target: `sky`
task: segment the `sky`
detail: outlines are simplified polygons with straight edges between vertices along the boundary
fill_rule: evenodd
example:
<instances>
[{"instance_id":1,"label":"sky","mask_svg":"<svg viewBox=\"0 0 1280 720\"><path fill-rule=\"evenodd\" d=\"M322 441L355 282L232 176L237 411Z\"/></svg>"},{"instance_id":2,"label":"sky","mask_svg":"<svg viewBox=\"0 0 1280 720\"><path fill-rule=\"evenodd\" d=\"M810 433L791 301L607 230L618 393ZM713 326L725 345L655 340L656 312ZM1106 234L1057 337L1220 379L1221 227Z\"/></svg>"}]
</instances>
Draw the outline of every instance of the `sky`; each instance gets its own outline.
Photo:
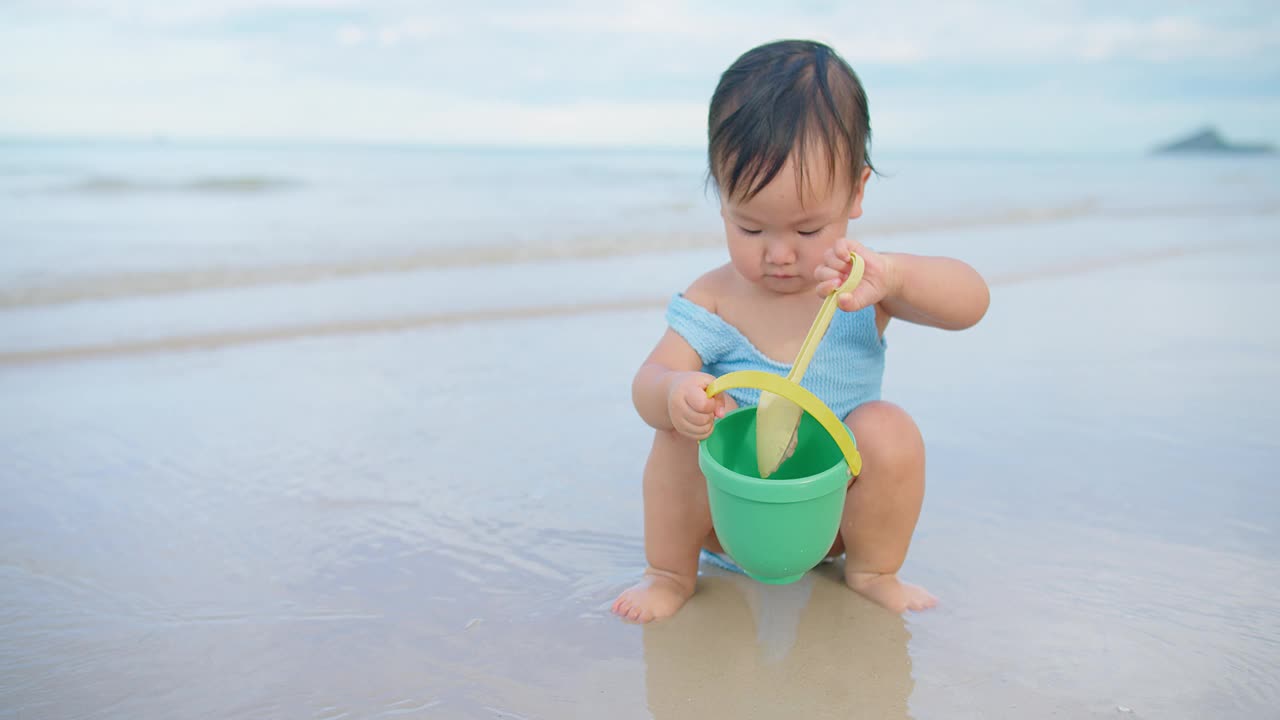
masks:
<instances>
[{"instance_id":1,"label":"sky","mask_svg":"<svg viewBox=\"0 0 1280 720\"><path fill-rule=\"evenodd\" d=\"M230 138L500 146L704 146L706 105L720 73L742 52L769 40L797 37L827 41L850 62L867 86L876 148L898 150L1107 152L1141 150L1209 124L1218 127L1229 139L1280 143L1280 3L1268 2L918 0L751 2L747 0L604 2L586 0L437 2L426 0L0 0L0 136Z\"/></svg>"}]
</instances>

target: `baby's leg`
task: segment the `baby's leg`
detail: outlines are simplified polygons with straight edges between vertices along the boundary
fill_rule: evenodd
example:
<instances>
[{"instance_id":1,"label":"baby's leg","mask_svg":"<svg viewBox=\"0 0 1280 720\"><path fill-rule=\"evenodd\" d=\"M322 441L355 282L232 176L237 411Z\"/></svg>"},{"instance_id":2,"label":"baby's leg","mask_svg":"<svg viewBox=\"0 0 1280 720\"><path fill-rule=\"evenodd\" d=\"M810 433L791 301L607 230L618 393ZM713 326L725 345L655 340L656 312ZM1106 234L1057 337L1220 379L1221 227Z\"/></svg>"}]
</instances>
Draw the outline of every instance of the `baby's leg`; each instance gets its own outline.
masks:
<instances>
[{"instance_id":1,"label":"baby's leg","mask_svg":"<svg viewBox=\"0 0 1280 720\"><path fill-rule=\"evenodd\" d=\"M895 612L926 609L936 605L936 599L923 588L900 581L896 574L904 561L922 504L924 491L925 455L922 437L912 418L898 406L882 401L873 401L857 407L845 421L853 431L863 461L863 471L846 495L840 534L847 554L845 580L852 589Z\"/></svg>"},{"instance_id":2,"label":"baby's leg","mask_svg":"<svg viewBox=\"0 0 1280 720\"><path fill-rule=\"evenodd\" d=\"M612 611L624 619L634 622L646 622L663 619L674 614L694 592L700 548L712 529L705 480L697 464L697 442L672 430L661 430L656 433L653 447L644 470L643 485L645 550L648 566L641 581L622 593L613 604Z\"/></svg>"}]
</instances>

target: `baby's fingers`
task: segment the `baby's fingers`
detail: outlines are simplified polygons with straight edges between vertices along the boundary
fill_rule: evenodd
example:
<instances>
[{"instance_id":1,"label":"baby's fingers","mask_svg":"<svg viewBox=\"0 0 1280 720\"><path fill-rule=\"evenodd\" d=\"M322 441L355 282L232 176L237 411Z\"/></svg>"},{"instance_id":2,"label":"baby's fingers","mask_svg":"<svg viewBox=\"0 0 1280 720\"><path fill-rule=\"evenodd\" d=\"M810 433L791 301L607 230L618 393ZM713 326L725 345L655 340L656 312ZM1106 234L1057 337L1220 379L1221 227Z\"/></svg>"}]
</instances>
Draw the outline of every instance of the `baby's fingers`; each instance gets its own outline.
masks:
<instances>
[{"instance_id":1,"label":"baby's fingers","mask_svg":"<svg viewBox=\"0 0 1280 720\"><path fill-rule=\"evenodd\" d=\"M851 253L859 252L861 247L858 242L846 237L841 237L834 242L831 251L835 256L845 263L849 262Z\"/></svg>"},{"instance_id":2,"label":"baby's fingers","mask_svg":"<svg viewBox=\"0 0 1280 720\"><path fill-rule=\"evenodd\" d=\"M830 248L824 253L823 261L823 266L831 268L837 272L842 274L847 272L851 266L850 252L847 248L841 247L843 241L837 241L837 246Z\"/></svg>"},{"instance_id":3,"label":"baby's fingers","mask_svg":"<svg viewBox=\"0 0 1280 720\"><path fill-rule=\"evenodd\" d=\"M710 435L714 426L713 417L709 415L695 414L695 415L683 418L683 422L676 428L682 433L696 440L700 440L704 439Z\"/></svg>"},{"instance_id":4,"label":"baby's fingers","mask_svg":"<svg viewBox=\"0 0 1280 720\"><path fill-rule=\"evenodd\" d=\"M704 440L711 435L714 427L712 423L707 423L706 425L698 426L690 436L699 441Z\"/></svg>"},{"instance_id":5,"label":"baby's fingers","mask_svg":"<svg viewBox=\"0 0 1280 720\"><path fill-rule=\"evenodd\" d=\"M723 418L727 413L728 409L728 405L725 399L726 395L722 393L713 398L715 406L714 414L714 418L717 419Z\"/></svg>"},{"instance_id":6,"label":"baby's fingers","mask_svg":"<svg viewBox=\"0 0 1280 720\"><path fill-rule=\"evenodd\" d=\"M850 292L841 293L837 298L837 306L842 310L848 312L855 312L864 308L872 304L877 301L874 295L874 291L869 285L864 283L857 286Z\"/></svg>"},{"instance_id":7,"label":"baby's fingers","mask_svg":"<svg viewBox=\"0 0 1280 720\"><path fill-rule=\"evenodd\" d=\"M691 410L698 414L708 416L715 410L716 404L716 400L707 396L705 385L700 386L694 385L688 388L686 395L686 403Z\"/></svg>"},{"instance_id":8,"label":"baby's fingers","mask_svg":"<svg viewBox=\"0 0 1280 720\"><path fill-rule=\"evenodd\" d=\"M841 274L839 270L829 265L822 265L815 269L814 274L815 279L820 283L826 283L840 280Z\"/></svg>"},{"instance_id":9,"label":"baby's fingers","mask_svg":"<svg viewBox=\"0 0 1280 720\"><path fill-rule=\"evenodd\" d=\"M819 283L816 287L816 294L822 298L826 298L840 286L841 281L838 277L837 279Z\"/></svg>"}]
</instances>

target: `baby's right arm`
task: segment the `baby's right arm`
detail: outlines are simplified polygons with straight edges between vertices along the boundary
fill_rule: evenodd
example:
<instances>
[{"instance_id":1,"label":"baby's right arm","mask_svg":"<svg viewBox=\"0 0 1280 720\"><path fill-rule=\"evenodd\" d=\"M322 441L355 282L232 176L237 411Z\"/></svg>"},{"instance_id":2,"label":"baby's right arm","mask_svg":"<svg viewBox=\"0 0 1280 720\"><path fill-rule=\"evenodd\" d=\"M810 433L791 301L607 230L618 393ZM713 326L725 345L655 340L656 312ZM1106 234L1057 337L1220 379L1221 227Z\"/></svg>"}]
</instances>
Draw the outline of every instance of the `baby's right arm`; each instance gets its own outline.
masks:
<instances>
[{"instance_id":1,"label":"baby's right arm","mask_svg":"<svg viewBox=\"0 0 1280 720\"><path fill-rule=\"evenodd\" d=\"M653 428L661 430L673 429L689 437L700 440L710 435L715 419L724 415L726 403L724 394L711 399L706 396L706 388L715 378L701 371L702 360L690 344L679 334L669 327L635 376L632 388L633 402L642 419ZM705 291L703 280L699 280L686 293L686 298L695 299Z\"/></svg>"},{"instance_id":2,"label":"baby's right arm","mask_svg":"<svg viewBox=\"0 0 1280 720\"><path fill-rule=\"evenodd\" d=\"M709 436L715 419L723 416L725 405L723 395L712 398L706 397L706 387L714 380L713 376L700 371L701 360L690 363L684 353L688 352L696 359L697 355L683 338L669 328L654 350L635 376L632 389L635 407L645 422L656 429L673 429L682 434L698 440Z\"/></svg>"}]
</instances>

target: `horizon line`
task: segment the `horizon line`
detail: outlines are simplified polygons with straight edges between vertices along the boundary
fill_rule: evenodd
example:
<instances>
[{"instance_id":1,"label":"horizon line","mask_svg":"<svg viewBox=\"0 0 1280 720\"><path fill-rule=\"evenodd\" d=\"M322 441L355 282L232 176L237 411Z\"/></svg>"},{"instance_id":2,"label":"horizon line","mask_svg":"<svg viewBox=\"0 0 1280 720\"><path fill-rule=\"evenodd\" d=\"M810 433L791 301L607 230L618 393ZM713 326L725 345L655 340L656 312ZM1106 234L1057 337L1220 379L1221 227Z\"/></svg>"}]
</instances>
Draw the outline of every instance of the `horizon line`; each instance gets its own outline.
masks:
<instances>
[{"instance_id":1,"label":"horizon line","mask_svg":"<svg viewBox=\"0 0 1280 720\"><path fill-rule=\"evenodd\" d=\"M679 152L706 152L706 144L614 143L534 143L512 144L435 141L416 139L389 139L259 136L178 135L169 133L107 134L34 134L0 133L0 145L45 144L107 144L160 146L266 146L307 148L406 149L439 151L564 152L617 152L640 151ZM1160 143L1154 142L1148 147L1077 150L1061 148L979 147L894 146L874 148L876 152L893 154L972 155L1005 155L1117 156L1150 154Z\"/></svg>"}]
</instances>

